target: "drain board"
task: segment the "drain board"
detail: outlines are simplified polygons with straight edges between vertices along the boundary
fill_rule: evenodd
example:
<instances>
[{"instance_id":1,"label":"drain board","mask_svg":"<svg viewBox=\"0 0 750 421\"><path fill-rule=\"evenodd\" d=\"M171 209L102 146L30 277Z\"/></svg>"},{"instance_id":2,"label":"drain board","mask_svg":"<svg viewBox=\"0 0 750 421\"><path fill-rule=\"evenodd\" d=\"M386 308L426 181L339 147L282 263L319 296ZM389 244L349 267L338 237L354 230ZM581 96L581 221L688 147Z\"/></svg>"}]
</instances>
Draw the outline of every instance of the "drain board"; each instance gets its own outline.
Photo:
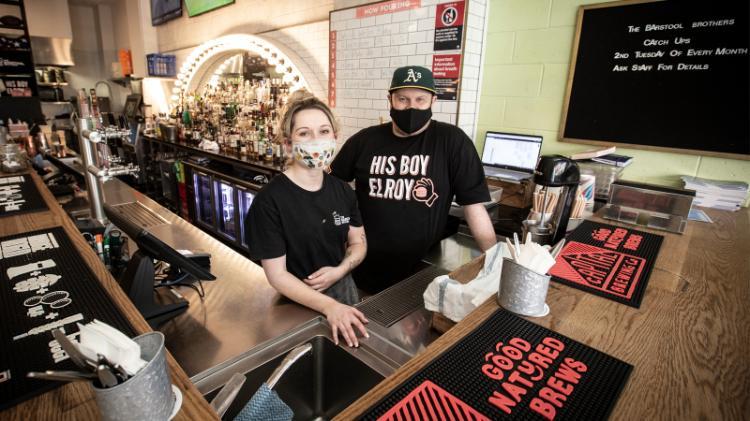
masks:
<instances>
[{"instance_id":1,"label":"drain board","mask_svg":"<svg viewBox=\"0 0 750 421\"><path fill-rule=\"evenodd\" d=\"M138 201L120 204L113 207L124 214L136 224L144 228L154 227L159 225L170 224L167 220L157 214Z\"/></svg>"},{"instance_id":2,"label":"drain board","mask_svg":"<svg viewBox=\"0 0 750 421\"><path fill-rule=\"evenodd\" d=\"M386 327L391 326L406 316L424 305L423 294L429 283L438 276L450 273L445 270L431 265L408 278L360 304L357 308L365 314L369 320L373 320Z\"/></svg>"}]
</instances>

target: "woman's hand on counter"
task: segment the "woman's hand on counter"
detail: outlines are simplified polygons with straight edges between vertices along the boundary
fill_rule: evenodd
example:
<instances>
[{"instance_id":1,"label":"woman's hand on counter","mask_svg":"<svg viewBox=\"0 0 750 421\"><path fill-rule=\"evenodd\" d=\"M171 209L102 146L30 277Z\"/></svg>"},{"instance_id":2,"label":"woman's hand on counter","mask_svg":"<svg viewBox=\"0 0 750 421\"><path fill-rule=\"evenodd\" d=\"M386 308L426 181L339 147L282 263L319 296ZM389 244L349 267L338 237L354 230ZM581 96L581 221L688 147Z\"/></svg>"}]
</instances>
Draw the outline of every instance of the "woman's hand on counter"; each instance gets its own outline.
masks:
<instances>
[{"instance_id":1,"label":"woman's hand on counter","mask_svg":"<svg viewBox=\"0 0 750 421\"><path fill-rule=\"evenodd\" d=\"M335 267L325 265L303 280L304 282L316 291L323 292L347 274L347 271L339 266Z\"/></svg>"},{"instance_id":2,"label":"woman's hand on counter","mask_svg":"<svg viewBox=\"0 0 750 421\"><path fill-rule=\"evenodd\" d=\"M348 345L354 347L358 347L357 330L365 337L369 337L364 324L369 322L362 312L355 308L338 302L335 302L325 308L323 312L332 328L332 334L335 344L339 345L338 336L339 332Z\"/></svg>"}]
</instances>

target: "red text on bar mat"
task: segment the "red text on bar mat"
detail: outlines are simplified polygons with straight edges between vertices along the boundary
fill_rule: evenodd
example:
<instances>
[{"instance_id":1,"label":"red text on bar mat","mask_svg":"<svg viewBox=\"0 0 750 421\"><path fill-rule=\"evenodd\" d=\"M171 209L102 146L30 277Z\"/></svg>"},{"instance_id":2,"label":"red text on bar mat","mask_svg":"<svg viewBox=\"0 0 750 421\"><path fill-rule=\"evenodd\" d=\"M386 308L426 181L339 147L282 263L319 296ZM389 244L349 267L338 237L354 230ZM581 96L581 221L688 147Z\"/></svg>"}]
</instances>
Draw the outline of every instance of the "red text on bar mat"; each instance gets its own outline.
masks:
<instances>
[{"instance_id":1,"label":"red text on bar mat","mask_svg":"<svg viewBox=\"0 0 750 421\"><path fill-rule=\"evenodd\" d=\"M558 419L585 420L606 419L614 406L632 370L631 365L503 310L499 309L477 328L399 386L365 413L361 420L424 420L447 419L491 420L500 419L531 420Z\"/></svg>"},{"instance_id":2,"label":"red text on bar mat","mask_svg":"<svg viewBox=\"0 0 750 421\"><path fill-rule=\"evenodd\" d=\"M606 298L634 307L639 308L652 270L660 249L663 236L591 221L585 221L566 237L566 243L558 257L556 264L548 271L554 281Z\"/></svg>"},{"instance_id":3,"label":"red text on bar mat","mask_svg":"<svg viewBox=\"0 0 750 421\"><path fill-rule=\"evenodd\" d=\"M49 209L40 194L37 187L32 178L28 175L23 174L21 175L6 177L0 177L0 217L46 210Z\"/></svg>"},{"instance_id":4,"label":"red text on bar mat","mask_svg":"<svg viewBox=\"0 0 750 421\"><path fill-rule=\"evenodd\" d=\"M89 268L61 226L48 229L0 238L0 336L0 411L59 386L64 383L26 378L28 371L63 370L76 370L77 368L53 337L52 330L62 328L71 340L78 340L78 323L84 324L96 319L104 322L132 337L135 332Z\"/></svg>"}]
</instances>

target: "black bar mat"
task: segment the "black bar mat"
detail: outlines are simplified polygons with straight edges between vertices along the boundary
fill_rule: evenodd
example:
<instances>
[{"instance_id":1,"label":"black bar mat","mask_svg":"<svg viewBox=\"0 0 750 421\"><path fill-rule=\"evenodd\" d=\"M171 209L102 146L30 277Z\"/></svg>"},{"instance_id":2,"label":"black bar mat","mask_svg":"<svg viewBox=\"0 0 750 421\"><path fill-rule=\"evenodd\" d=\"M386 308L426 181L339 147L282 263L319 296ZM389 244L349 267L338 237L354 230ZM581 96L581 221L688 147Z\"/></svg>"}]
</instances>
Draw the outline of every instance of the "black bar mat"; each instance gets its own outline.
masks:
<instances>
[{"instance_id":1,"label":"black bar mat","mask_svg":"<svg viewBox=\"0 0 750 421\"><path fill-rule=\"evenodd\" d=\"M48 208L45 202L41 196L36 185L33 180L29 175L24 174L22 175L7 177L0 177L0 217L47 210Z\"/></svg>"},{"instance_id":2,"label":"black bar mat","mask_svg":"<svg viewBox=\"0 0 750 421\"><path fill-rule=\"evenodd\" d=\"M566 237L566 243L558 257L556 263L548 272L555 281L632 307L639 308L652 270L658 255L663 240L663 236L591 221L585 221Z\"/></svg>"},{"instance_id":3,"label":"black bar mat","mask_svg":"<svg viewBox=\"0 0 750 421\"><path fill-rule=\"evenodd\" d=\"M558 419L595 420L607 418L627 381L633 367L629 364L547 329L527 321L500 308L477 328L399 386L360 417L364 420L447 419L493 420L502 418L524 420Z\"/></svg>"},{"instance_id":4,"label":"black bar mat","mask_svg":"<svg viewBox=\"0 0 750 421\"><path fill-rule=\"evenodd\" d=\"M443 269L431 265L377 295L366 300L356 307L365 314L369 320L373 320L386 327L391 326L424 305L423 294L427 287L436 277L450 273Z\"/></svg>"},{"instance_id":5,"label":"black bar mat","mask_svg":"<svg viewBox=\"0 0 750 421\"><path fill-rule=\"evenodd\" d=\"M134 336L135 331L116 306L77 251L70 239L61 227L4 237L0 240L0 333L0 411L62 385L62 383L25 378L28 371L60 370L75 369L75 365L60 348L51 333L52 328L63 327L71 339L78 339L76 322L83 324L98 319L120 330L128 336Z\"/></svg>"}]
</instances>

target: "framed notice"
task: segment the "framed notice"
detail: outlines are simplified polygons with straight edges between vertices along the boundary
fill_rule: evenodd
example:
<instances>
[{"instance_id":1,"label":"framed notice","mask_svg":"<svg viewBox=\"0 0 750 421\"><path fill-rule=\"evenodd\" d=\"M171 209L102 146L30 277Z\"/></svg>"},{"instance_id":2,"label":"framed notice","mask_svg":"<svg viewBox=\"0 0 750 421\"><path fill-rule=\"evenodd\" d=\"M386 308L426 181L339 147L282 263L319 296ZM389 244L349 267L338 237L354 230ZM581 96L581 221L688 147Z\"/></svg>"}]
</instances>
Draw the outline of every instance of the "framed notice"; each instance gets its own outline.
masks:
<instances>
[{"instance_id":1,"label":"framed notice","mask_svg":"<svg viewBox=\"0 0 750 421\"><path fill-rule=\"evenodd\" d=\"M463 30L465 3L463 1L439 4L436 7L435 24L434 47L434 51L453 50L460 50L461 46Z\"/></svg>"},{"instance_id":2,"label":"framed notice","mask_svg":"<svg viewBox=\"0 0 750 421\"><path fill-rule=\"evenodd\" d=\"M609 145L750 160L750 104L749 27L750 5L747 1L702 3L671 1L639 2L628 1L583 6L579 9L578 20L560 131L563 141L601 145Z\"/></svg>"},{"instance_id":3,"label":"framed notice","mask_svg":"<svg viewBox=\"0 0 750 421\"><path fill-rule=\"evenodd\" d=\"M456 100L457 98L460 76L461 54L451 54L437 55L433 56L432 69L435 82L436 93L439 100Z\"/></svg>"}]
</instances>

